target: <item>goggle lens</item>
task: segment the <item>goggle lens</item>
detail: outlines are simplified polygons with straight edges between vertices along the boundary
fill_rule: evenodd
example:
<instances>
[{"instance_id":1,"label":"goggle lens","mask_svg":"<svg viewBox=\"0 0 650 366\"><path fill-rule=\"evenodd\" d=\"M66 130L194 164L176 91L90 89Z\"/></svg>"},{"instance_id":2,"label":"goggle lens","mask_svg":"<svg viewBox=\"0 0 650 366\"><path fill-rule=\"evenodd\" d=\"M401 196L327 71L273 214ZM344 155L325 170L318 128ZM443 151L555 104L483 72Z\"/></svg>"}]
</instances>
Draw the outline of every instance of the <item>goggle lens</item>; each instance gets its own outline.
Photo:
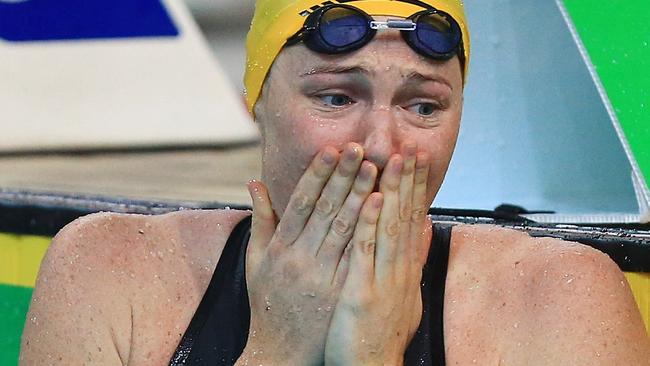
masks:
<instances>
[{"instance_id":1,"label":"goggle lens","mask_svg":"<svg viewBox=\"0 0 650 366\"><path fill-rule=\"evenodd\" d=\"M415 31L415 36L417 40L418 46L434 54L447 54L453 52L458 46L461 40L460 30L457 24L451 22L445 17L439 14L425 14L417 18L417 27Z\"/></svg>"},{"instance_id":2,"label":"goggle lens","mask_svg":"<svg viewBox=\"0 0 650 366\"><path fill-rule=\"evenodd\" d=\"M462 36L460 27L453 18L447 14L433 9L417 13L405 20L389 20L385 22L374 21L369 15L357 8L345 5L329 5L314 12L308 17L302 30L287 40L287 44L294 44L302 39L310 50L327 54L335 54L353 51L362 47L372 39L378 29L399 29L407 43L416 51L426 56L436 59L450 59L458 50Z\"/></svg>"},{"instance_id":3,"label":"goggle lens","mask_svg":"<svg viewBox=\"0 0 650 366\"><path fill-rule=\"evenodd\" d=\"M322 40L332 47L347 47L363 40L366 36L368 32L368 19L361 14L355 11L346 8L334 7L323 13L320 19L320 25L319 29Z\"/></svg>"}]
</instances>

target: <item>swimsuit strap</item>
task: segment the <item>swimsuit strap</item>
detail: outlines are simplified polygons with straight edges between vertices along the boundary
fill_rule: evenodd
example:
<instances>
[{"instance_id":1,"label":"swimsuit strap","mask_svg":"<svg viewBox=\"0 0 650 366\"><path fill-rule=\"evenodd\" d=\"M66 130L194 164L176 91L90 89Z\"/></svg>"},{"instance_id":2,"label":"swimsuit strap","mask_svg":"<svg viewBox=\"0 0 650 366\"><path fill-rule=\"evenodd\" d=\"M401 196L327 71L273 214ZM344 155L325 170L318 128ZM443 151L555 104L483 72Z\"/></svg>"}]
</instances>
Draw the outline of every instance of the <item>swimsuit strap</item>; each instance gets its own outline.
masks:
<instances>
[{"instance_id":1,"label":"swimsuit strap","mask_svg":"<svg viewBox=\"0 0 650 366\"><path fill-rule=\"evenodd\" d=\"M452 229L452 225L434 224L433 228L434 232L427 262L423 269L422 284L422 293L423 313L420 325L414 337L405 354L404 365L418 365L445 366L444 321L444 309L445 287L447 275Z\"/></svg>"},{"instance_id":2,"label":"swimsuit strap","mask_svg":"<svg viewBox=\"0 0 650 366\"><path fill-rule=\"evenodd\" d=\"M247 245L250 237L251 216L247 216L233 230L226 244L213 274L211 281L191 322L170 362L170 366L185 365L232 365L242 353L247 341L250 321L250 311L245 276L245 261Z\"/></svg>"}]
</instances>

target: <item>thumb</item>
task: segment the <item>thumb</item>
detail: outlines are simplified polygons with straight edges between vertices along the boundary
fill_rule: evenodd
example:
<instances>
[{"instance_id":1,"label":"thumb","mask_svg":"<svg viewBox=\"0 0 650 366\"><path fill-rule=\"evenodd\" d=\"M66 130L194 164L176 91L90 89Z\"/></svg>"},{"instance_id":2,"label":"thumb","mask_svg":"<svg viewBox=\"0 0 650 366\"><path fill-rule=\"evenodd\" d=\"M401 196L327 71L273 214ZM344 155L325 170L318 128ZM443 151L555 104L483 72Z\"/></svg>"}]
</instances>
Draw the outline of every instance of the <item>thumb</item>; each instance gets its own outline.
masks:
<instances>
[{"instance_id":1,"label":"thumb","mask_svg":"<svg viewBox=\"0 0 650 366\"><path fill-rule=\"evenodd\" d=\"M423 233L421 243L418 254L420 259L420 263L423 267L427 261L431 245L433 234L433 224L430 218L428 216L424 221Z\"/></svg>"},{"instance_id":2,"label":"thumb","mask_svg":"<svg viewBox=\"0 0 650 366\"><path fill-rule=\"evenodd\" d=\"M248 248L248 254L251 261L256 264L256 259L261 257L267 245L274 234L277 223L276 217L273 211L267 188L262 182L253 180L248 183L247 187L253 203L253 209L251 233L251 237Z\"/></svg>"}]
</instances>

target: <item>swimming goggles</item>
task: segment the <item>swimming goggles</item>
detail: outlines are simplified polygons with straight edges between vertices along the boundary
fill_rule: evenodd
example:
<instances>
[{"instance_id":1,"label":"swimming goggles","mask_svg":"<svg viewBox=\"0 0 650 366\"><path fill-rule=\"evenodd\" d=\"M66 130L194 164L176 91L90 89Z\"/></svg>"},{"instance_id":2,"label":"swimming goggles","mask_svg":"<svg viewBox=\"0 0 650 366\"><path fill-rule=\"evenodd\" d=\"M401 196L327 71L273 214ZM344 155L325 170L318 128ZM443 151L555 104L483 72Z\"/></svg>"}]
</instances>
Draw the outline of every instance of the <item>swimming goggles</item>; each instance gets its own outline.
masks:
<instances>
[{"instance_id":1,"label":"swimming goggles","mask_svg":"<svg viewBox=\"0 0 650 366\"><path fill-rule=\"evenodd\" d=\"M376 21L369 15L360 9L348 5L338 4L331 4L318 9L308 16L302 29L287 40L287 45L292 45L301 41L311 50L319 53L330 54L337 54L350 52L361 48L371 41L378 30L391 29L400 30L402 36L408 45L419 54L438 60L447 60L458 54L462 56L462 34L459 24L448 14L433 8L416 13L406 19L381 21Z\"/></svg>"}]
</instances>

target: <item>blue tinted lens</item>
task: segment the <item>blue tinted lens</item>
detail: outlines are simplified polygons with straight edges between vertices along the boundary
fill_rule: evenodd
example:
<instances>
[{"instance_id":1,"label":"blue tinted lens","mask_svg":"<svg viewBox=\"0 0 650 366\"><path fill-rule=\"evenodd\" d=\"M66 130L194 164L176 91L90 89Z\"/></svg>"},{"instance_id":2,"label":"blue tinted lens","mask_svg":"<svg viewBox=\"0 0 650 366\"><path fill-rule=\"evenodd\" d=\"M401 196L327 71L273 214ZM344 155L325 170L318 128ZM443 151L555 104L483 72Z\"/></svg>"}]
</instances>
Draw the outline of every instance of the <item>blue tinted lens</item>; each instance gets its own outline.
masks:
<instances>
[{"instance_id":1,"label":"blue tinted lens","mask_svg":"<svg viewBox=\"0 0 650 366\"><path fill-rule=\"evenodd\" d=\"M369 30L368 21L364 16L348 9L342 8L334 8L322 15L320 23L320 33L323 40L333 47L345 47L360 41L365 37Z\"/></svg>"},{"instance_id":2,"label":"blue tinted lens","mask_svg":"<svg viewBox=\"0 0 650 366\"><path fill-rule=\"evenodd\" d=\"M433 13L432 15L422 17L418 20L416 32L420 45L435 53L443 54L452 52L460 44L460 31L457 25L451 23L444 18Z\"/></svg>"}]
</instances>

